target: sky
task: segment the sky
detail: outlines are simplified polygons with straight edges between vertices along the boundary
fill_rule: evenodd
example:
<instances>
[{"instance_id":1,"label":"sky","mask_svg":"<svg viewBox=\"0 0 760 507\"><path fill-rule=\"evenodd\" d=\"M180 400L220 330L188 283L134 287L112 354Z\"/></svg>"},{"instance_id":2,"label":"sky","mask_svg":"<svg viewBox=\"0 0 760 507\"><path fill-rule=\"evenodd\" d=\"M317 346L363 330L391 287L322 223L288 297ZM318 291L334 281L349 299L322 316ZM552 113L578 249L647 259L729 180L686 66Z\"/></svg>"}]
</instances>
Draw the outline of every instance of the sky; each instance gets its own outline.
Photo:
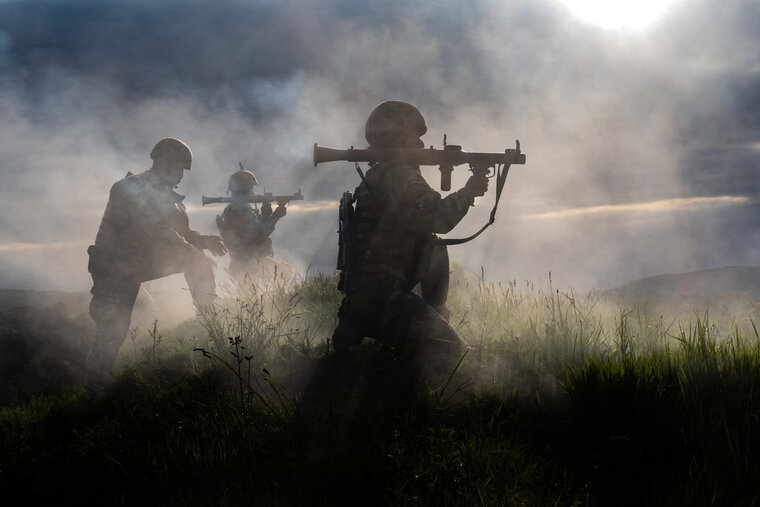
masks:
<instances>
[{"instance_id":1,"label":"sky","mask_svg":"<svg viewBox=\"0 0 760 507\"><path fill-rule=\"evenodd\" d=\"M127 173L147 170L151 147L162 137L179 137L193 149L194 163L177 190L186 196L192 227L206 234L216 233L214 218L222 207L201 206L201 195L222 195L239 161L256 174L263 190L290 194L300 188L307 200L293 204L273 235L275 256L305 271L333 274L337 247L337 200L360 181L350 162L312 165L313 143L334 148L364 147L363 128L369 111L385 99L405 100L417 106L428 122L424 143L441 148L443 135L466 151L501 152L519 139L528 163L511 168L494 225L474 241L450 248L450 257L493 280L545 283L582 290L612 288L641 277L725 266L760 266L760 23L760 3L754 0L676 0L656 12L643 12L649 2L634 2L622 18L603 11L604 2L585 10L570 0L326 0L320 1L204 0L0 0L0 289L89 290L86 247L93 243L111 185ZM492 186L449 237L468 236L486 221L494 198ZM461 165L453 174L453 190L462 186L470 173ZM425 167L422 173L434 189L440 186L436 167ZM220 258L220 279L229 258Z\"/></svg>"}]
</instances>

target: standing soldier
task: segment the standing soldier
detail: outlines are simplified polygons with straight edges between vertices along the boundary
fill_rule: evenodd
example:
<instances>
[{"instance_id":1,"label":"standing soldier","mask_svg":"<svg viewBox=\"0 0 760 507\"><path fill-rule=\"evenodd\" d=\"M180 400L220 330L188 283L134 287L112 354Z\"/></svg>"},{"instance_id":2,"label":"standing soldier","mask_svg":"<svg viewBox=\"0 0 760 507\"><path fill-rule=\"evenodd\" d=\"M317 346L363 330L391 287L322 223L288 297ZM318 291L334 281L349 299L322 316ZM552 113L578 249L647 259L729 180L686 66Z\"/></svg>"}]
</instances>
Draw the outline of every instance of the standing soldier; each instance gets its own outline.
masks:
<instances>
[{"instance_id":1,"label":"standing soldier","mask_svg":"<svg viewBox=\"0 0 760 507\"><path fill-rule=\"evenodd\" d=\"M444 272L448 275L448 261L444 250L436 252L435 233L447 233L463 218L477 197L484 195L489 185L485 174L472 175L463 188L443 198L426 183L418 167L402 160L388 160L372 164L355 193L356 206L352 220L348 260L345 271L350 273L343 288L345 296L339 310L339 323L333 334L333 345L340 355L366 337L372 337L383 343L400 345L434 377L451 371L462 350L461 340L444 317L445 296L431 303L442 308L439 312L411 291L417 283L435 284L428 276L432 264L445 263ZM371 148L388 149L425 147L420 137L428 131L424 119L417 108L405 102L387 101L377 106L370 114L366 124L365 136Z\"/></svg>"},{"instance_id":2,"label":"standing soldier","mask_svg":"<svg viewBox=\"0 0 760 507\"><path fill-rule=\"evenodd\" d=\"M241 163L241 169L230 176L227 190L233 200L216 219L221 236L229 249L231 259L229 269L231 275L241 281L246 274L259 273L263 262L274 265L283 264L273 260L272 234L279 219L286 215L286 205L278 203L277 208L273 211L270 202L264 202L259 210L243 199L247 196L254 194L254 186L259 184L254 174L244 169Z\"/></svg>"},{"instance_id":3,"label":"standing soldier","mask_svg":"<svg viewBox=\"0 0 760 507\"><path fill-rule=\"evenodd\" d=\"M88 370L95 375L107 374L112 370L118 351L128 332L133 308L141 283L177 273L184 273L191 294L196 304L201 307L212 305L216 298L213 268L216 264L202 252L207 249L217 256L224 255L226 250L221 238L213 235L203 235L191 229L182 196L173 190L182 179L185 170L190 170L192 159L191 149L179 139L168 138L157 142L150 154L153 163L150 169L135 175L130 173L112 186L109 198L94 245L88 248L90 273L93 279L90 313L96 325L96 334L87 359Z\"/></svg>"}]
</instances>

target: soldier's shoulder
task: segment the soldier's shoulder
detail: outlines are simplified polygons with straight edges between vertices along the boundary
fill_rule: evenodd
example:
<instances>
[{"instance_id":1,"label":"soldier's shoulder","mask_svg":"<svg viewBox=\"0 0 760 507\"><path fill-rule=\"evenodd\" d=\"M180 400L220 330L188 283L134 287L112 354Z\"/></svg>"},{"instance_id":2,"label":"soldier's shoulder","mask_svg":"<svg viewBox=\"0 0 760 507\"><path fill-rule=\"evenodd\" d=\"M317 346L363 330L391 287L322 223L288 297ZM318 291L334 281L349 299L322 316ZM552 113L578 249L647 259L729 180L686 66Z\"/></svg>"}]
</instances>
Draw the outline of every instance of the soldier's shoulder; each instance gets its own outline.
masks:
<instances>
[{"instance_id":1,"label":"soldier's shoulder","mask_svg":"<svg viewBox=\"0 0 760 507\"><path fill-rule=\"evenodd\" d=\"M128 191L132 189L136 184L135 175L130 172L128 172L123 178L118 180L112 185L111 190L112 193L123 193Z\"/></svg>"},{"instance_id":2,"label":"soldier's shoulder","mask_svg":"<svg viewBox=\"0 0 760 507\"><path fill-rule=\"evenodd\" d=\"M381 166L383 172L388 173L392 173L396 177L412 177L420 174L419 167L402 161L391 161Z\"/></svg>"},{"instance_id":3,"label":"soldier's shoulder","mask_svg":"<svg viewBox=\"0 0 760 507\"><path fill-rule=\"evenodd\" d=\"M420 187L425 188L429 188L429 186L419 170L417 166L406 164L400 164L393 167L392 170L394 181L396 185L400 185L404 187L418 188Z\"/></svg>"},{"instance_id":4,"label":"soldier's shoulder","mask_svg":"<svg viewBox=\"0 0 760 507\"><path fill-rule=\"evenodd\" d=\"M390 179L397 181L413 180L420 176L419 170L415 166L399 161L390 161L373 166L367 172L365 177L371 181L376 180L386 180Z\"/></svg>"},{"instance_id":5,"label":"soldier's shoulder","mask_svg":"<svg viewBox=\"0 0 760 507\"><path fill-rule=\"evenodd\" d=\"M400 160L389 160L378 164L373 166L373 169L382 172L411 171L415 171L416 166L399 159Z\"/></svg>"},{"instance_id":6,"label":"soldier's shoulder","mask_svg":"<svg viewBox=\"0 0 760 507\"><path fill-rule=\"evenodd\" d=\"M114 183L113 187L117 188L122 187L127 187L133 185L140 184L146 181L146 177L147 171L135 174L130 171L127 171L124 177Z\"/></svg>"},{"instance_id":7,"label":"soldier's shoulder","mask_svg":"<svg viewBox=\"0 0 760 507\"><path fill-rule=\"evenodd\" d=\"M229 218L246 217L255 215L256 213L252 206L248 203L244 202L235 202L229 204L225 209L223 213L225 217Z\"/></svg>"},{"instance_id":8,"label":"soldier's shoulder","mask_svg":"<svg viewBox=\"0 0 760 507\"><path fill-rule=\"evenodd\" d=\"M244 202L234 202L227 205L228 206L224 209L229 212L246 212L253 209L250 203Z\"/></svg>"}]
</instances>

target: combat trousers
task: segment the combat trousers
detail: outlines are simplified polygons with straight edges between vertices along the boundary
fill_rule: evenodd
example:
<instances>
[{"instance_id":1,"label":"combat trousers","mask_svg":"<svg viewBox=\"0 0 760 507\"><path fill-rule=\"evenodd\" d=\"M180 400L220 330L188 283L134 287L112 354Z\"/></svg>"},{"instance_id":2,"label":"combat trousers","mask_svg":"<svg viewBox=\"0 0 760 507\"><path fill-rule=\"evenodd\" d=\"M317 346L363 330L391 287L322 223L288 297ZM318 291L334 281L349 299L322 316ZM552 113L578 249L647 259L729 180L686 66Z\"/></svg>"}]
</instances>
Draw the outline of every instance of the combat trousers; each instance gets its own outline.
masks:
<instances>
[{"instance_id":1,"label":"combat trousers","mask_svg":"<svg viewBox=\"0 0 760 507\"><path fill-rule=\"evenodd\" d=\"M440 385L453 371L465 350L461 339L441 314L411 291L405 280L385 274L367 273L353 275L348 293L342 302L339 311L339 323L333 335L333 345L338 353L344 353L367 337L376 338L380 343L397 346L412 367L433 386Z\"/></svg>"},{"instance_id":2,"label":"combat trousers","mask_svg":"<svg viewBox=\"0 0 760 507\"><path fill-rule=\"evenodd\" d=\"M449 271L450 265L448 251L446 245L435 244L429 256L429 260L426 272L420 283L422 299L436 310L448 321L450 315L450 311L446 305L448 295L450 275Z\"/></svg>"},{"instance_id":3,"label":"combat trousers","mask_svg":"<svg viewBox=\"0 0 760 507\"><path fill-rule=\"evenodd\" d=\"M109 374L113 368L117 354L129 331L132 312L141 283L178 273L184 273L189 290L196 305L205 306L212 305L216 298L214 273L210 264L197 257L186 262L162 261L152 266L141 266L99 262L92 262L95 256L91 253L90 271L93 279L92 296L89 311L95 323L95 336L87 357L87 370L93 375Z\"/></svg>"}]
</instances>

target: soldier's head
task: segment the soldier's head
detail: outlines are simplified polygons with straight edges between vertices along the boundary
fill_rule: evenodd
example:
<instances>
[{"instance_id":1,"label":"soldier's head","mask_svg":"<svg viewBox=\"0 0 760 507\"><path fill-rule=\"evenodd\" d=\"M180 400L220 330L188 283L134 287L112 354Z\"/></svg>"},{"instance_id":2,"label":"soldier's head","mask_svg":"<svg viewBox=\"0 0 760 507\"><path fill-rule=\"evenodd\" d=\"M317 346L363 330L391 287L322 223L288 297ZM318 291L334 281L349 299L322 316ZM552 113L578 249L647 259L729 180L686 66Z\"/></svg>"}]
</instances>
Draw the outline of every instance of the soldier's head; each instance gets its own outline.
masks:
<instances>
[{"instance_id":1,"label":"soldier's head","mask_svg":"<svg viewBox=\"0 0 760 507\"><path fill-rule=\"evenodd\" d=\"M228 192L233 196L245 195L253 192L253 187L258 184L255 174L242 168L230 176L228 184Z\"/></svg>"},{"instance_id":2,"label":"soldier's head","mask_svg":"<svg viewBox=\"0 0 760 507\"><path fill-rule=\"evenodd\" d=\"M182 179L185 170L190 170L192 162L192 153L189 147L183 141L173 138L165 138L156 143L149 156L153 161L153 165L151 169L157 172L165 183L173 187L177 185Z\"/></svg>"},{"instance_id":3,"label":"soldier's head","mask_svg":"<svg viewBox=\"0 0 760 507\"><path fill-rule=\"evenodd\" d=\"M381 103L373 109L368 118L365 128L365 138L371 147L384 149L393 148L417 148L424 147L424 142L419 138L427 132L427 127L423 116L415 106L405 102L391 100Z\"/></svg>"}]
</instances>

